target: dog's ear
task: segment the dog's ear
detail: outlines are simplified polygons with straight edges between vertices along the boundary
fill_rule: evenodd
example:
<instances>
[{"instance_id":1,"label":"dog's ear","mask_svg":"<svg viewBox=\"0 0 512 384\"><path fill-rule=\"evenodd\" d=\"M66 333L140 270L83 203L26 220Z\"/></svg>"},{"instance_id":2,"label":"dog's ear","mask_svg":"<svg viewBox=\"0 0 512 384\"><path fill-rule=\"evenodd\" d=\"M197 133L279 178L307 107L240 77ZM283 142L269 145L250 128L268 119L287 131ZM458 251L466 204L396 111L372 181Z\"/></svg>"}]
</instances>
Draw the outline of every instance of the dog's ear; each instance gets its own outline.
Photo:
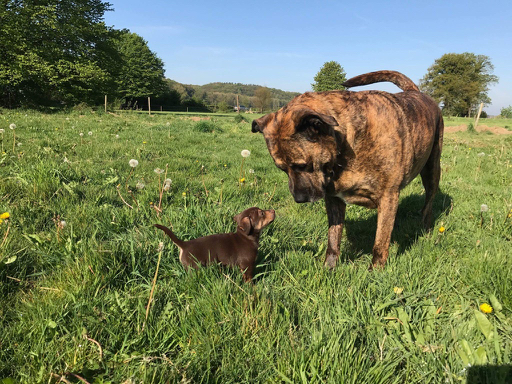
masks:
<instances>
[{"instance_id":1,"label":"dog's ear","mask_svg":"<svg viewBox=\"0 0 512 384\"><path fill-rule=\"evenodd\" d=\"M273 112L272 114L268 114L258 119L253 120L252 125L252 129L250 130L254 133L258 132L263 133L264 130L267 125L271 119L273 115Z\"/></svg>"},{"instance_id":2,"label":"dog's ear","mask_svg":"<svg viewBox=\"0 0 512 384\"><path fill-rule=\"evenodd\" d=\"M242 230L245 234L249 235L252 233L253 229L252 222L249 216L244 216L238 223L238 229Z\"/></svg>"},{"instance_id":3,"label":"dog's ear","mask_svg":"<svg viewBox=\"0 0 512 384\"><path fill-rule=\"evenodd\" d=\"M338 122L332 116L319 113L308 108L304 108L296 112L294 119L296 123L294 132L302 134L310 141L317 141L320 135L325 135L334 136L334 126L338 126Z\"/></svg>"}]
</instances>

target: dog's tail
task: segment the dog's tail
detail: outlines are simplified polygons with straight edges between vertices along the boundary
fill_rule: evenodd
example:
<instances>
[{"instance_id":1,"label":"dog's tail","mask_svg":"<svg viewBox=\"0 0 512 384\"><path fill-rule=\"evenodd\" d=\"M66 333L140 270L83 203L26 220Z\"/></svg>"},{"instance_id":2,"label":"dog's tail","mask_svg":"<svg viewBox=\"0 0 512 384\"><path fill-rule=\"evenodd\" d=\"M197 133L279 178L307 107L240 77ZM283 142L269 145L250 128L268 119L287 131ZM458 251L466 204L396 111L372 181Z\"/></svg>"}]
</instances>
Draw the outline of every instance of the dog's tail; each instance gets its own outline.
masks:
<instances>
[{"instance_id":1,"label":"dog's tail","mask_svg":"<svg viewBox=\"0 0 512 384\"><path fill-rule=\"evenodd\" d=\"M348 88L376 83L381 82L390 82L394 84L404 91L419 91L418 87L414 83L411 79L401 73L396 71L383 70L381 71L371 72L354 77L344 82L342 85Z\"/></svg>"},{"instance_id":2,"label":"dog's tail","mask_svg":"<svg viewBox=\"0 0 512 384\"><path fill-rule=\"evenodd\" d=\"M183 248L184 242L176 237L174 233L168 228L165 226L159 224L155 224L154 226L159 229L160 229L166 233L171 239L175 244L181 248Z\"/></svg>"}]
</instances>

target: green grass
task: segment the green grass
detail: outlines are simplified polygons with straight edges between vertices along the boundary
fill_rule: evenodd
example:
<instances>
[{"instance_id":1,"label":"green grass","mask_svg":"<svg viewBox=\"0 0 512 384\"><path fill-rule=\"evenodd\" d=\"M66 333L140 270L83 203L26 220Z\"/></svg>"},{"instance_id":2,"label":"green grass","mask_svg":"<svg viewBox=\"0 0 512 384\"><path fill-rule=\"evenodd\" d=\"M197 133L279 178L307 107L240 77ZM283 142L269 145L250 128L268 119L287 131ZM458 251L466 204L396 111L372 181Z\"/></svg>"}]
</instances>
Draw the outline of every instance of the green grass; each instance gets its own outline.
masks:
<instances>
[{"instance_id":1,"label":"green grass","mask_svg":"<svg viewBox=\"0 0 512 384\"><path fill-rule=\"evenodd\" d=\"M383 270L368 272L376 226L376 212L349 205L340 261L334 272L322 268L326 244L327 219L323 203L296 205L288 190L286 176L274 166L261 135L251 134L249 122L236 123L233 116L215 117L200 125L182 115L76 113L45 115L21 110L0 114L5 154L0 154L0 211L12 215L0 225L0 382L55 383L62 377L71 382L79 382L79 376L92 383L159 382L419 383L508 382L512 356L512 218L507 217L512 208L512 137L467 133L447 134L443 151L441 191L434 202L435 225L431 233L421 231L419 214L423 201L421 181L416 180L402 192L388 263ZM232 216L250 206L277 209L276 221L262 233L258 274L254 285L244 284L239 271L213 267L186 272L179 262L177 248L151 225L158 222L171 226L182 239L235 230ZM159 204L159 177L153 170L167 166L172 188L163 194L160 217L152 207ZM165 244L148 321L143 327L161 240ZM239 187L242 148L252 151L244 163L245 183ZM17 124L16 140L22 143L13 154L11 123ZM495 311L485 315L478 310L481 303L491 303ZM140 162L132 173L128 162L132 157ZM481 204L488 204L489 211L481 213Z\"/></svg>"},{"instance_id":2,"label":"green grass","mask_svg":"<svg viewBox=\"0 0 512 384\"><path fill-rule=\"evenodd\" d=\"M501 127L506 128L512 131L512 119L508 119L499 117L495 117L493 118L480 118L478 125L482 125L492 127ZM469 117L445 117L444 122L446 127L463 125L467 125L475 122L475 117L467 118Z\"/></svg>"}]
</instances>

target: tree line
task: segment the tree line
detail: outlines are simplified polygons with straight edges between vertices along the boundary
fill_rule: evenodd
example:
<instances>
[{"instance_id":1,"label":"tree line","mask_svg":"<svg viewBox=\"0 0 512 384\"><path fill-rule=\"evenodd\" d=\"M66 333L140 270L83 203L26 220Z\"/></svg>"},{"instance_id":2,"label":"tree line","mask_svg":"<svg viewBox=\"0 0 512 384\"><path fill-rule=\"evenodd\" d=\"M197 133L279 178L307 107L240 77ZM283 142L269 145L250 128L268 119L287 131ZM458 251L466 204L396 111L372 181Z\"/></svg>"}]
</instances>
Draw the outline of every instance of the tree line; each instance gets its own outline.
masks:
<instances>
[{"instance_id":1,"label":"tree line","mask_svg":"<svg viewBox=\"0 0 512 384\"><path fill-rule=\"evenodd\" d=\"M465 52L460 54L452 53L445 54L431 65L424 77L420 80L419 87L421 91L427 93L441 106L443 114L454 116L470 116L475 113L481 103L488 105L492 102L488 94L489 86L498 82L498 77L493 74L494 66L488 56ZM334 61L325 62L315 77L311 88L316 91L341 90L345 89L343 83L346 79L346 74L340 64ZM512 114L512 107L508 107L501 110L501 116L506 117Z\"/></svg>"},{"instance_id":2,"label":"tree line","mask_svg":"<svg viewBox=\"0 0 512 384\"><path fill-rule=\"evenodd\" d=\"M0 106L9 108L22 107L36 108L73 106L78 104L101 105L105 95L127 108L142 107L150 96L154 105L194 107L206 110L212 105L218 105L222 109L232 109L239 94L239 104L260 109L279 108L290 100L297 94L253 85L222 83L214 83L201 86L181 84L165 78L162 60L149 48L147 42L140 36L125 29L120 30L107 26L104 21L104 13L113 10L110 3L99 0L5 0L0 5ZM264 98L258 96L259 88L263 88ZM272 97L266 97L269 91Z\"/></svg>"},{"instance_id":3,"label":"tree line","mask_svg":"<svg viewBox=\"0 0 512 384\"><path fill-rule=\"evenodd\" d=\"M140 106L147 102L147 97L152 97L152 104L170 106L191 106L207 110L212 104L221 110L228 110L238 103L247 107L261 110L280 108L298 94L265 87L235 83L212 83L201 86L181 84L165 78L162 60L149 48L147 42L140 36L125 29L120 30L107 26L104 21L104 13L112 10L112 4L99 0L3 0L0 5L0 107L14 108L19 107L64 107L78 104L101 105L105 94L127 107ZM489 57L466 52L461 54L449 53L436 60L420 81L420 89L430 95L441 105L444 115L471 116L482 102L487 106L491 101L488 95L490 85L497 83L499 79L493 73L494 68ZM315 77L312 86L314 91L340 89L347 76L339 63L331 61L324 64ZM510 114L510 108L502 110L504 114Z\"/></svg>"}]
</instances>

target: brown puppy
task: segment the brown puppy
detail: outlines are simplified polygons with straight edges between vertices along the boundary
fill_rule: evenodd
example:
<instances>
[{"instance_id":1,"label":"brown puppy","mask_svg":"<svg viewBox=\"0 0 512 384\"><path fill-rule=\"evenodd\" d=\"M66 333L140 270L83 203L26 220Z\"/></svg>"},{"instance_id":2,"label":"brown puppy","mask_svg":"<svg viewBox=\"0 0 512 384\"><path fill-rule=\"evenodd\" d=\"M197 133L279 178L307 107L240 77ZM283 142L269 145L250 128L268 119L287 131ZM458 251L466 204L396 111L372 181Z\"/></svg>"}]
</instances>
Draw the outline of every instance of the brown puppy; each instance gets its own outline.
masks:
<instances>
[{"instance_id":1,"label":"brown puppy","mask_svg":"<svg viewBox=\"0 0 512 384\"><path fill-rule=\"evenodd\" d=\"M399 72L391 71L379 71L357 76L347 81L344 85L350 87L385 81L392 82L404 91L394 94L380 91L335 91L301 94L280 110L253 121L251 131L263 133L270 153L277 167L288 174L290 190L296 202L309 202L325 198L329 222L328 243L325 265L332 268L337 262L345 216L346 204L355 204L378 209L377 229L373 251L373 266L384 265L387 259L391 235L397 210L400 191L420 173L425 190L425 204L422 211L424 227L430 227L432 220L432 203L440 180L440 159L443 137L443 119L439 107L429 96L422 94L411 80Z\"/></svg>"},{"instance_id":2,"label":"brown puppy","mask_svg":"<svg viewBox=\"0 0 512 384\"><path fill-rule=\"evenodd\" d=\"M239 266L242 272L245 281L251 281L253 277L255 263L257 256L260 232L275 219L275 210L262 210L256 207L252 207L233 217L237 224L237 231L233 233L211 235L187 241L183 241L177 238L171 230L163 225L155 224L156 227L164 231L180 249L179 259L185 268L197 268L198 264L207 265L212 263L219 262L224 265Z\"/></svg>"}]
</instances>

